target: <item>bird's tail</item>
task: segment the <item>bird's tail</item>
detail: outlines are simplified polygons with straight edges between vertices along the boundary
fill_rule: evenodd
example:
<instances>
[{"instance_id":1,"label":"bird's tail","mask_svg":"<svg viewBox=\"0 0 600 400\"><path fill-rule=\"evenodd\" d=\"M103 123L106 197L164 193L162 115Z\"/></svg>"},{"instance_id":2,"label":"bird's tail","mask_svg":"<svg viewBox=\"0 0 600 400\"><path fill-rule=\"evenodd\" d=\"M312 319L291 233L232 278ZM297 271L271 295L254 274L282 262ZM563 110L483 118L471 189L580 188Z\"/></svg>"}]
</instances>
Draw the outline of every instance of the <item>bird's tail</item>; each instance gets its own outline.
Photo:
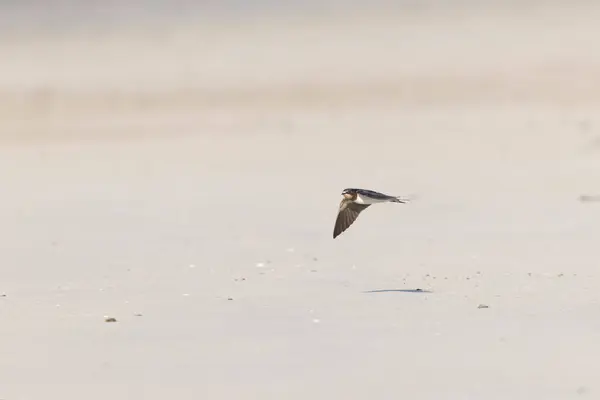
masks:
<instances>
[{"instance_id":1,"label":"bird's tail","mask_svg":"<svg viewBox=\"0 0 600 400\"><path fill-rule=\"evenodd\" d=\"M394 197L391 201L391 202L402 203L407 203L409 200L405 198L399 197Z\"/></svg>"}]
</instances>

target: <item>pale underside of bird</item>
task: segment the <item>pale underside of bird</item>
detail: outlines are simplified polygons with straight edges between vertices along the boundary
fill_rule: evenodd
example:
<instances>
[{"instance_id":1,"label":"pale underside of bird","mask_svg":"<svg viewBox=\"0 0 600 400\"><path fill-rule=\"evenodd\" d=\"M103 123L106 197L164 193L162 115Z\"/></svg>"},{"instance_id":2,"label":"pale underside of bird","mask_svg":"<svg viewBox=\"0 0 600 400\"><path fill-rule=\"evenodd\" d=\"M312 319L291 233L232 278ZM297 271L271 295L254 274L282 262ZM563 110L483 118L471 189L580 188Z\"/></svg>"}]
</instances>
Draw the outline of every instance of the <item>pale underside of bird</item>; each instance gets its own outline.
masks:
<instances>
[{"instance_id":1,"label":"pale underside of bird","mask_svg":"<svg viewBox=\"0 0 600 400\"><path fill-rule=\"evenodd\" d=\"M350 227L355 221L360 213L373 204L386 202L403 203L407 201L396 196L392 196L370 190L363 189L347 188L342 191L343 200L340 203L337 217L334 228L333 237L334 239Z\"/></svg>"}]
</instances>

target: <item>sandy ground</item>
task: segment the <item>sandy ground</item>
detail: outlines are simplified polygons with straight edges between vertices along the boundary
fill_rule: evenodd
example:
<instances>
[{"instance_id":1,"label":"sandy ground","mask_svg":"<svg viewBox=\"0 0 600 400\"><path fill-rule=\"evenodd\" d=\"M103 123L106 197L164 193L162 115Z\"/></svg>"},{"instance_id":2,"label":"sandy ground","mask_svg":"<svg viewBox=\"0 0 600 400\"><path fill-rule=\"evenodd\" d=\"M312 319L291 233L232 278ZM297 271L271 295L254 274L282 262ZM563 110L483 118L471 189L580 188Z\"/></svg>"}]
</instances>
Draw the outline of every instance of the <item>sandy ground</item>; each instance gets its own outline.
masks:
<instances>
[{"instance_id":1,"label":"sandy ground","mask_svg":"<svg viewBox=\"0 0 600 400\"><path fill-rule=\"evenodd\" d=\"M81 34L11 35L0 38L0 180L2 184L0 275L0 398L4 400L55 399L570 399L600 397L600 274L599 267L600 203L579 201L580 195L600 196L600 51L600 8L579 6L430 11L317 19L268 20L147 28ZM413 198L410 204L372 206L343 236L331 239L341 189L358 186Z\"/></svg>"}]
</instances>

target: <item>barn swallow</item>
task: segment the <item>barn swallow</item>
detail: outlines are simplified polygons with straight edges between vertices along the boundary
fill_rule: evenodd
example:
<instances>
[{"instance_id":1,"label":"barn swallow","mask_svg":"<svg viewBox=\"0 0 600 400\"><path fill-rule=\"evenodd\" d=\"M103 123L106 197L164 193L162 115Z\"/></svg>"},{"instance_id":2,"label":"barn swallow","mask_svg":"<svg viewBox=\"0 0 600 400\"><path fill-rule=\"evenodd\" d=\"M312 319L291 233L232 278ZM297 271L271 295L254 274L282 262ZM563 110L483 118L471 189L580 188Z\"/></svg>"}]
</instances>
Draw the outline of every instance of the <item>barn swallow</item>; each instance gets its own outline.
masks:
<instances>
[{"instance_id":1,"label":"barn swallow","mask_svg":"<svg viewBox=\"0 0 600 400\"><path fill-rule=\"evenodd\" d=\"M334 239L352 225L360 213L372 204L387 202L404 203L407 201L395 196L391 196L374 191L365 189L347 188L342 191L343 198L339 206L339 210L335 224L333 234Z\"/></svg>"}]
</instances>

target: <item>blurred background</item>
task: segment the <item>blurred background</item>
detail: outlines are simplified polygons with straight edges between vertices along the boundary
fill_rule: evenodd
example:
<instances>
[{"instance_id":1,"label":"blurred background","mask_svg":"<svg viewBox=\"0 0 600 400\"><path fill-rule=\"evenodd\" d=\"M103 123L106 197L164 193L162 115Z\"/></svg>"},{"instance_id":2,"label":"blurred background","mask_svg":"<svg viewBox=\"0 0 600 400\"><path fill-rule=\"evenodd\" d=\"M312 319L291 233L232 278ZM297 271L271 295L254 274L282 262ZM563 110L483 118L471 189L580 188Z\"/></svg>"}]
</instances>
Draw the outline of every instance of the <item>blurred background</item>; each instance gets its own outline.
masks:
<instances>
[{"instance_id":1,"label":"blurred background","mask_svg":"<svg viewBox=\"0 0 600 400\"><path fill-rule=\"evenodd\" d=\"M564 399L598 390L596 348L598 344L598 259L600 172L600 4L596 1L359 0L83 1L0 0L0 296L0 399L189 398L203 392L213 399L390 398L390 393L417 399L464 398L509 399ZM414 199L409 205L372 207L338 239L331 238L341 191L347 187L361 187ZM105 314L119 321L106 325Z\"/></svg>"},{"instance_id":2,"label":"blurred background","mask_svg":"<svg viewBox=\"0 0 600 400\"><path fill-rule=\"evenodd\" d=\"M3 136L30 135L39 130L34 120L59 114L64 123L73 116L70 106L79 113L151 110L161 113L209 107L224 109L269 106L319 107L330 112L343 107L401 104L434 104L532 102L571 104L589 101L598 84L594 73L599 58L592 49L596 36L594 20L598 12L594 2L526 1L413 0L399 1L229 1L56 1L27 1L2 1L0 13L1 47L0 104L5 123L20 115L27 119L27 126L16 126L20 134L3 132Z\"/></svg>"}]
</instances>

